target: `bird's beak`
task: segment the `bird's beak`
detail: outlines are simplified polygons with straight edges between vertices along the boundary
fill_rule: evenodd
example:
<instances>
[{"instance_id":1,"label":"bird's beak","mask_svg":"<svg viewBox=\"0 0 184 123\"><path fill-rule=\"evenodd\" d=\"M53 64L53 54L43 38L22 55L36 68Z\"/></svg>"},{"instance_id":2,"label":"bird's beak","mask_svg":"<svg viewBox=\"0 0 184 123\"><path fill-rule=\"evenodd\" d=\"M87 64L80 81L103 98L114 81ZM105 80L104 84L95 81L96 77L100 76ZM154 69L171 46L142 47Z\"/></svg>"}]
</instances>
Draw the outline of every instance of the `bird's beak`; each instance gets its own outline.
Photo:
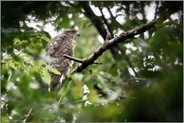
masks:
<instances>
[{"instance_id":1,"label":"bird's beak","mask_svg":"<svg viewBox=\"0 0 184 123\"><path fill-rule=\"evenodd\" d=\"M78 31L77 36L80 36L80 33Z\"/></svg>"}]
</instances>

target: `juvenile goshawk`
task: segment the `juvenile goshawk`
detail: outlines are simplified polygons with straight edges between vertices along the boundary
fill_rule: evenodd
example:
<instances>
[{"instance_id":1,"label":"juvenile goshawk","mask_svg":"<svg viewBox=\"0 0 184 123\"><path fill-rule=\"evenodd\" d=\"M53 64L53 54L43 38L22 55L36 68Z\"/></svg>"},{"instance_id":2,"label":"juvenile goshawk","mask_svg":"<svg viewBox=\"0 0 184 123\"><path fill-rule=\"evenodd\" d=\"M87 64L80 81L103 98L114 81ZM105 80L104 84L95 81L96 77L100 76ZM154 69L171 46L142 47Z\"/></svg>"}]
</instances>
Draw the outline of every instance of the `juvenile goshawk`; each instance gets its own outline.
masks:
<instances>
[{"instance_id":1,"label":"juvenile goshawk","mask_svg":"<svg viewBox=\"0 0 184 123\"><path fill-rule=\"evenodd\" d=\"M49 63L48 64L52 66L52 67L57 69L61 74L62 75L58 75L50 71L49 72L51 77L51 81L49 89L49 91L58 90L60 89L61 85L65 78L67 74L70 70L72 66L73 62L73 61L62 56L65 54L73 57L74 55L74 51L76 44L77 37L80 35L76 29L72 28L67 28L69 29L65 29L63 33L53 38L50 43L49 42L45 48L47 58L48 57L51 59Z\"/></svg>"}]
</instances>

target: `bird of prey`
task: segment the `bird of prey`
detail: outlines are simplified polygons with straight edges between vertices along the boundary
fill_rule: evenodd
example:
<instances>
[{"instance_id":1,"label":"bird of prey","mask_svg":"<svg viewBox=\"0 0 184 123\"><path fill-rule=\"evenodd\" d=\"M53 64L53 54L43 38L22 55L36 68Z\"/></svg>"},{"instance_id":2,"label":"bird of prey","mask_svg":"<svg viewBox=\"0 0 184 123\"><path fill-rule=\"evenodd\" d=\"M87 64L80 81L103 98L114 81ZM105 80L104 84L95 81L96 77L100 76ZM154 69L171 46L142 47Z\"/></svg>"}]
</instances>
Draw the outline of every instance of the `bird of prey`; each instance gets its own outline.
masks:
<instances>
[{"instance_id":1,"label":"bird of prey","mask_svg":"<svg viewBox=\"0 0 184 123\"><path fill-rule=\"evenodd\" d=\"M61 88L62 83L66 77L67 74L70 70L72 66L73 62L73 61L62 56L65 54L73 57L74 55L74 51L76 44L77 37L80 35L78 31L76 29L72 28L67 28L69 29L65 29L63 33L53 38L50 43L47 44L45 48L46 56L47 58L48 56L50 60L49 61L47 64L51 65L54 68L58 70L61 74L61 75L56 74L50 71L49 72L49 73L51 77L51 81L49 89L49 91L58 90Z\"/></svg>"}]
</instances>

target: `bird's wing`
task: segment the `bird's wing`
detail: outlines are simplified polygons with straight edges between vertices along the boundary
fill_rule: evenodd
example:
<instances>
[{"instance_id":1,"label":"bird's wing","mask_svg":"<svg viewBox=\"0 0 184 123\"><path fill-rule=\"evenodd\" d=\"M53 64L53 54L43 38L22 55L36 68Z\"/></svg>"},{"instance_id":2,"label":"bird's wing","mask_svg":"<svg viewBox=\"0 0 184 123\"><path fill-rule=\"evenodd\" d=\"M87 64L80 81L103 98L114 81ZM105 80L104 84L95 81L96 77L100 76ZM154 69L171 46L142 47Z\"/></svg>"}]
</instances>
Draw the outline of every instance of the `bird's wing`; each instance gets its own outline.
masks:
<instances>
[{"instance_id":1,"label":"bird's wing","mask_svg":"<svg viewBox=\"0 0 184 123\"><path fill-rule=\"evenodd\" d=\"M50 56L53 60L52 59L52 63L50 63L51 66L57 69L61 72L62 72L64 68L68 66L68 62L71 60L64 58L66 57L62 57L64 53L65 54L71 56L73 56L74 53L72 45L72 39L68 36L64 34L60 34L62 35L57 36L54 38L52 40L46 47L45 49L46 53L46 55Z\"/></svg>"},{"instance_id":2,"label":"bird's wing","mask_svg":"<svg viewBox=\"0 0 184 123\"><path fill-rule=\"evenodd\" d=\"M64 80L68 71L69 71L72 65L72 61L64 57L62 57L64 53L65 54L72 56L73 56L73 54L72 39L70 37L65 34L61 34L52 39L50 43L46 46L45 51L46 51L46 55L50 56L53 59L50 65L58 70L61 74L62 75L57 75L51 72L50 71L51 78L51 82L50 87L51 85L51 90L56 87L59 83L59 81L60 81ZM61 78L62 80L60 80Z\"/></svg>"},{"instance_id":3,"label":"bird's wing","mask_svg":"<svg viewBox=\"0 0 184 123\"><path fill-rule=\"evenodd\" d=\"M62 34L60 35L59 35L52 39L50 43L48 43L45 49L46 53L46 55L48 55L52 57L62 57L60 56L67 53L66 50L62 50L64 49L68 49L69 45L70 45L69 42L71 42L72 39L68 36L66 34Z\"/></svg>"}]
</instances>

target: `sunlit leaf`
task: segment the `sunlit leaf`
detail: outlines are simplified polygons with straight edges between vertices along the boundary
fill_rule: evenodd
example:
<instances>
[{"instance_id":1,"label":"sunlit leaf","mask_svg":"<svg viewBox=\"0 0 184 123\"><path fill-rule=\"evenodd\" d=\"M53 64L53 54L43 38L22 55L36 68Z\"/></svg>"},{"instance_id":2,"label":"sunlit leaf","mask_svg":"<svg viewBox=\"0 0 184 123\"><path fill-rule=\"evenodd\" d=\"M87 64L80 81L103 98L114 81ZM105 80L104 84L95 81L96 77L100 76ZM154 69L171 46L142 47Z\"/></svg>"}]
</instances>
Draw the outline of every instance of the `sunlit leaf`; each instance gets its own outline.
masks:
<instances>
[{"instance_id":1,"label":"sunlit leaf","mask_svg":"<svg viewBox=\"0 0 184 123\"><path fill-rule=\"evenodd\" d=\"M47 69L43 69L43 72L42 77L45 82L49 85L50 85L51 79L51 78L50 74L49 74Z\"/></svg>"},{"instance_id":2,"label":"sunlit leaf","mask_svg":"<svg viewBox=\"0 0 184 123\"><path fill-rule=\"evenodd\" d=\"M14 69L18 69L17 68L15 64L15 61L14 63L11 59L9 62L8 60L8 65Z\"/></svg>"},{"instance_id":3,"label":"sunlit leaf","mask_svg":"<svg viewBox=\"0 0 184 123\"><path fill-rule=\"evenodd\" d=\"M58 75L62 75L61 74L57 69L50 66L49 65L48 70Z\"/></svg>"},{"instance_id":4,"label":"sunlit leaf","mask_svg":"<svg viewBox=\"0 0 184 123\"><path fill-rule=\"evenodd\" d=\"M91 103L96 103L98 99L98 94L96 90L92 89L90 89L90 94L89 92L88 98Z\"/></svg>"},{"instance_id":5,"label":"sunlit leaf","mask_svg":"<svg viewBox=\"0 0 184 123\"><path fill-rule=\"evenodd\" d=\"M42 37L43 39L44 40L48 42L50 42L50 39L48 37L44 36Z\"/></svg>"}]
</instances>

